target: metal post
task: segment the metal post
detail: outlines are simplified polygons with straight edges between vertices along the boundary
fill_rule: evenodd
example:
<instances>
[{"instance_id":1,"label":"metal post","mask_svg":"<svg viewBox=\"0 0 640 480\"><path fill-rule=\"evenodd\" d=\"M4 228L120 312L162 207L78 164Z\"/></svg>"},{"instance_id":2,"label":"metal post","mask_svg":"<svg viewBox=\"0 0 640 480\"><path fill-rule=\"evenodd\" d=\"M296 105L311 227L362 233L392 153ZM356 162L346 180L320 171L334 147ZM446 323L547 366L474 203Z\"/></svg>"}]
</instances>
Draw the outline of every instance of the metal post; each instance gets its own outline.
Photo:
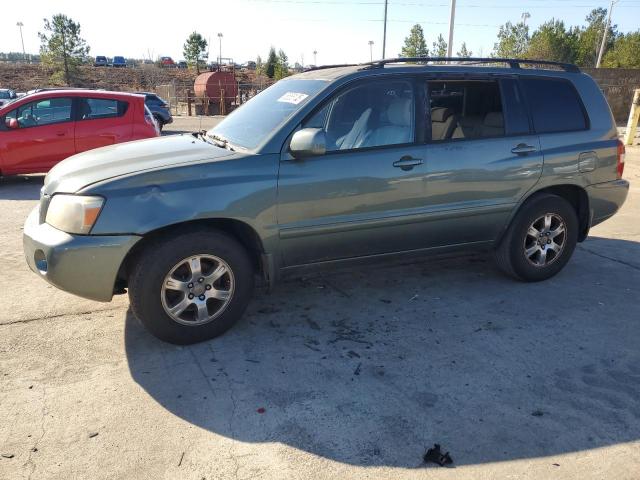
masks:
<instances>
[{"instance_id":1,"label":"metal post","mask_svg":"<svg viewBox=\"0 0 640 480\"><path fill-rule=\"evenodd\" d=\"M370 47L370 61L372 62L373 55L372 54L372 49L374 42L371 40L369 40L368 43Z\"/></svg>"},{"instance_id":2,"label":"metal post","mask_svg":"<svg viewBox=\"0 0 640 480\"><path fill-rule=\"evenodd\" d=\"M385 59L386 45L386 38L387 18L387 14L388 0L385 0L384 15L384 23L383 38L382 59Z\"/></svg>"},{"instance_id":3,"label":"metal post","mask_svg":"<svg viewBox=\"0 0 640 480\"><path fill-rule=\"evenodd\" d=\"M634 140L635 134L640 116L640 89L636 89L635 91L626 129L624 140L624 145L632 145Z\"/></svg>"},{"instance_id":4,"label":"metal post","mask_svg":"<svg viewBox=\"0 0 640 480\"><path fill-rule=\"evenodd\" d=\"M602 41L599 51L596 66L596 68L600 68L600 66L604 51L606 43L607 36L611 18L613 6L618 0L611 0L606 23L605 24Z\"/></svg>"},{"instance_id":5,"label":"metal post","mask_svg":"<svg viewBox=\"0 0 640 480\"><path fill-rule=\"evenodd\" d=\"M454 24L455 12L456 0L451 0L450 11L449 32L447 50L447 57L452 57L452 50L454 34Z\"/></svg>"},{"instance_id":6,"label":"metal post","mask_svg":"<svg viewBox=\"0 0 640 480\"><path fill-rule=\"evenodd\" d=\"M313 51L314 59L314 66L318 66L317 63L317 50L315 50Z\"/></svg>"},{"instance_id":7,"label":"metal post","mask_svg":"<svg viewBox=\"0 0 640 480\"><path fill-rule=\"evenodd\" d=\"M22 47L23 53L23 59L26 63L26 54L24 44L22 28L25 25L20 21L15 24L19 27L21 40Z\"/></svg>"},{"instance_id":8,"label":"metal post","mask_svg":"<svg viewBox=\"0 0 640 480\"><path fill-rule=\"evenodd\" d=\"M222 65L221 44L223 35L222 33L218 33L217 35L219 39L219 53L218 66L218 70L221 70L222 66Z\"/></svg>"}]
</instances>

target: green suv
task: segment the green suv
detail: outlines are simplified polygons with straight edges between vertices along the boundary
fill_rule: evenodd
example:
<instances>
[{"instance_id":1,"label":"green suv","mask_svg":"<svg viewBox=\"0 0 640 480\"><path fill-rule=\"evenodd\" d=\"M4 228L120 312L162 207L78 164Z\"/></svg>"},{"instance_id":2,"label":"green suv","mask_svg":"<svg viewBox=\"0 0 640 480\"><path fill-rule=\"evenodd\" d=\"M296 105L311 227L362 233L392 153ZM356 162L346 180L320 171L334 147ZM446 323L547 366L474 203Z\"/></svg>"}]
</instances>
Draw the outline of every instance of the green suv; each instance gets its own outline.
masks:
<instances>
[{"instance_id":1,"label":"green suv","mask_svg":"<svg viewBox=\"0 0 640 480\"><path fill-rule=\"evenodd\" d=\"M591 227L612 216L626 200L629 184L622 177L625 157L608 104L594 80L572 65L528 60L419 58L390 60L316 69L281 80L242 106L207 133L178 135L111 146L79 154L57 165L46 177L39 205L25 222L24 249L29 267L52 285L83 297L105 302L127 289L133 312L154 335L168 342L187 344L216 337L238 321L250 300L256 278L270 287L284 276L326 266L470 248L494 248L498 265L511 276L524 281L542 281L560 272Z\"/></svg>"}]
</instances>

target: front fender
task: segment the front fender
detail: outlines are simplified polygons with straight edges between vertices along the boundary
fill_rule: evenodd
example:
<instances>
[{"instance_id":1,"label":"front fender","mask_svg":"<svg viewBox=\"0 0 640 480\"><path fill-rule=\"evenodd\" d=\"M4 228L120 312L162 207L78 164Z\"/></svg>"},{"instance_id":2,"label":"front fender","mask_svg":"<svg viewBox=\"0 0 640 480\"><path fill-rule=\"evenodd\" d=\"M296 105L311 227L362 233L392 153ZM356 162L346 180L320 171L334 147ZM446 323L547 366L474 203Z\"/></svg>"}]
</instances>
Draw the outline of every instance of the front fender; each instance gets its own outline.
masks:
<instances>
[{"instance_id":1,"label":"front fender","mask_svg":"<svg viewBox=\"0 0 640 480\"><path fill-rule=\"evenodd\" d=\"M226 218L239 220L251 226L260 237L266 249L277 240L276 207L277 178L279 161L278 155L250 155L245 157L233 158L224 161L206 162L145 172L106 181L89 187L80 193L100 195L107 199L91 235L111 235L130 234L141 235L176 224L191 221Z\"/></svg>"}]
</instances>

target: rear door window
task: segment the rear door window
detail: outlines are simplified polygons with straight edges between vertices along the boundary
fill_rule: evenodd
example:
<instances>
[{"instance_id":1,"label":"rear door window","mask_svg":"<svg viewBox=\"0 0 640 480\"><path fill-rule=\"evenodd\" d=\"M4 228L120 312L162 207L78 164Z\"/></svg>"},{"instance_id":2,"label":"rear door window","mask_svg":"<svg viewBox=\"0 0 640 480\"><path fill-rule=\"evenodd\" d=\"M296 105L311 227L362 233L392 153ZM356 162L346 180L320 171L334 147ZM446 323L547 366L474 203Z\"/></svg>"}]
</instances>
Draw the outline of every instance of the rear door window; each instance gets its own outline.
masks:
<instances>
[{"instance_id":1,"label":"rear door window","mask_svg":"<svg viewBox=\"0 0 640 480\"><path fill-rule=\"evenodd\" d=\"M504 103L505 125L507 135L517 135L530 133L529 119L525 101L519 88L518 83L514 78L500 80Z\"/></svg>"},{"instance_id":2,"label":"rear door window","mask_svg":"<svg viewBox=\"0 0 640 480\"><path fill-rule=\"evenodd\" d=\"M521 82L529 104L534 128L537 133L547 133L583 130L588 127L587 119L583 107L576 91L572 84L566 80L534 78L523 78Z\"/></svg>"},{"instance_id":3,"label":"rear door window","mask_svg":"<svg viewBox=\"0 0 640 480\"><path fill-rule=\"evenodd\" d=\"M431 120L431 141L468 140L485 138L500 137L505 135L505 121L499 85L497 81L441 80L428 82L430 114Z\"/></svg>"},{"instance_id":4,"label":"rear door window","mask_svg":"<svg viewBox=\"0 0 640 480\"><path fill-rule=\"evenodd\" d=\"M128 106L127 102L111 99L85 98L81 98L78 107L79 110L78 115L81 120L102 119L122 116L126 111Z\"/></svg>"}]
</instances>

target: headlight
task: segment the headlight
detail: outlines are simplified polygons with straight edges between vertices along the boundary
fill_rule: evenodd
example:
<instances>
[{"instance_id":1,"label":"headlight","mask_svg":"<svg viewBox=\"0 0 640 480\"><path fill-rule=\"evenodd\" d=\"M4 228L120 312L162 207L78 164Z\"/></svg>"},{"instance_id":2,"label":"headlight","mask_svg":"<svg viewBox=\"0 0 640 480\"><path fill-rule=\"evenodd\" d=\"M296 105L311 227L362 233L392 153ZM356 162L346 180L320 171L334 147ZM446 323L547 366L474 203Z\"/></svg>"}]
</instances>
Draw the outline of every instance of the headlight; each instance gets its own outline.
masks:
<instances>
[{"instance_id":1,"label":"headlight","mask_svg":"<svg viewBox=\"0 0 640 480\"><path fill-rule=\"evenodd\" d=\"M46 217L46 223L58 229L68 233L81 234L88 234L97 219L104 201L101 197L64 194L57 194L52 197L47 210Z\"/></svg>"}]
</instances>

